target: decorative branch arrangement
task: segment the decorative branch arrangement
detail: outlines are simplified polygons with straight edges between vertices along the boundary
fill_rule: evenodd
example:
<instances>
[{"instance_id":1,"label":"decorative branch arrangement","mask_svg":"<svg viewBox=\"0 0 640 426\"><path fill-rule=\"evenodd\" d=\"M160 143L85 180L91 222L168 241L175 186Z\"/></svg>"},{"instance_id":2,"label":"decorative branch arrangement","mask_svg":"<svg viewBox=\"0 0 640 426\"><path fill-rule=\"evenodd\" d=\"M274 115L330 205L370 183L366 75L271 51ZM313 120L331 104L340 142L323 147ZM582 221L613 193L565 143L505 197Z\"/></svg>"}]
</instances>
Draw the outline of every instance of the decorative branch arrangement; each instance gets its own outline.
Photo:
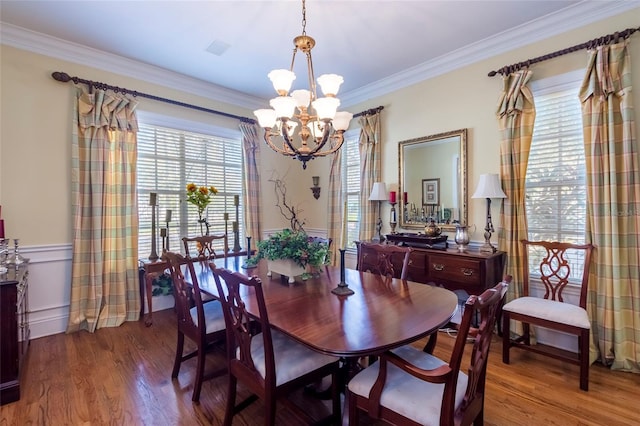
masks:
<instances>
[{"instance_id":1,"label":"decorative branch arrangement","mask_svg":"<svg viewBox=\"0 0 640 426\"><path fill-rule=\"evenodd\" d=\"M279 210L282 216L290 222L290 229L295 232L305 232L304 227L305 223L305 219L299 219L299 215L304 211L296 206L288 205L286 195L286 185L283 180L278 177L276 172L272 171L272 176L268 181L274 183L274 191L276 203L275 205Z\"/></svg>"}]
</instances>

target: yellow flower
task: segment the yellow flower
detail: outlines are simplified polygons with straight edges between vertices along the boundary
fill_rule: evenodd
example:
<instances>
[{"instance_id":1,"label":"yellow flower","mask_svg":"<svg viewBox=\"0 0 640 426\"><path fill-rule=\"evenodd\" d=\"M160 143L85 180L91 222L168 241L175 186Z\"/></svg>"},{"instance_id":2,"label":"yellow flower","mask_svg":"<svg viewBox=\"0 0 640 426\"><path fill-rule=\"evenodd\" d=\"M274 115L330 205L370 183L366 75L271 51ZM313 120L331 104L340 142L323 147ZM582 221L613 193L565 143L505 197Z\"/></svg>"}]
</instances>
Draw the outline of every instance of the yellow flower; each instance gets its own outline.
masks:
<instances>
[{"instance_id":1,"label":"yellow flower","mask_svg":"<svg viewBox=\"0 0 640 426\"><path fill-rule=\"evenodd\" d=\"M197 207L199 215L201 219L204 211L208 205L212 201L210 196L217 194L218 190L213 186L208 187L204 186L198 186L194 183L190 183L186 185L187 197L187 201L193 204Z\"/></svg>"}]
</instances>

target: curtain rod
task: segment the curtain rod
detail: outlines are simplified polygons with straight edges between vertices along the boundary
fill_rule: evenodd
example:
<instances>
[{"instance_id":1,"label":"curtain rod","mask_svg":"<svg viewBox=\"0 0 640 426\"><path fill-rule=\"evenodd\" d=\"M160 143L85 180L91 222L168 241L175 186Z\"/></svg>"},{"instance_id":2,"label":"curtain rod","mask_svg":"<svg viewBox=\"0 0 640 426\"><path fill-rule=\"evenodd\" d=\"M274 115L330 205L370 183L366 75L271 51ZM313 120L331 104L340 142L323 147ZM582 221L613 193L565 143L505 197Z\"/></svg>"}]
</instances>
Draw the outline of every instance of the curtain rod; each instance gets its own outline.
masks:
<instances>
[{"instance_id":1,"label":"curtain rod","mask_svg":"<svg viewBox=\"0 0 640 426\"><path fill-rule=\"evenodd\" d=\"M257 122L253 119L202 107L182 102L156 96L110 85L104 83L78 78L80 77L70 77L67 73L61 72L53 72L52 77L56 80L64 83L72 81L76 84L81 83L94 87L100 90L111 90L117 93L129 94L175 105L197 110L200 111L224 116L229 118L233 118L248 123L254 124Z\"/></svg>"},{"instance_id":2,"label":"curtain rod","mask_svg":"<svg viewBox=\"0 0 640 426\"><path fill-rule=\"evenodd\" d=\"M640 27L636 28L629 28L623 31L607 35L567 48L514 64L502 67L498 70L492 71L488 73L489 78L499 74L506 75L536 63L577 51L585 49L591 49L595 47L608 44L612 42L618 42L619 38L628 39L635 31L640 31Z\"/></svg>"},{"instance_id":3,"label":"curtain rod","mask_svg":"<svg viewBox=\"0 0 640 426\"><path fill-rule=\"evenodd\" d=\"M88 80L77 77L70 77L66 72L53 72L52 77L57 81L65 83L71 81L76 84L81 83L94 87L100 90L111 90L117 93L129 94L167 103L200 111L224 116L229 118L233 118L245 123L257 124L256 120L202 107L182 102L143 93L128 89L110 85L100 82ZM379 105L379 107L371 109L353 115L353 118L368 114L373 114L381 111L384 107Z\"/></svg>"}]
</instances>

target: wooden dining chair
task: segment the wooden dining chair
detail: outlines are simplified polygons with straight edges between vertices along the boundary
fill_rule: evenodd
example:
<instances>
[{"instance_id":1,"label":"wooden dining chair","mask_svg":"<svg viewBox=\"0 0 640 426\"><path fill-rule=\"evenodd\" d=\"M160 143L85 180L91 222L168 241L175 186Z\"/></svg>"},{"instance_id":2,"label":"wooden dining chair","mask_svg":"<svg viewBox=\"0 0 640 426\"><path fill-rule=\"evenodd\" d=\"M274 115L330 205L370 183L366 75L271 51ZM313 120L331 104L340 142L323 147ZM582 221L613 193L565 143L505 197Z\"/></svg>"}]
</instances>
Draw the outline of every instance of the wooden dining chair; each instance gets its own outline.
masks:
<instances>
[{"instance_id":1,"label":"wooden dining chair","mask_svg":"<svg viewBox=\"0 0 640 426\"><path fill-rule=\"evenodd\" d=\"M226 233L222 234L215 234L202 236L188 237L183 237L182 239L186 256L187 256L201 260L209 260L221 257L227 257L229 251L228 242L228 237ZM220 239L222 242L222 251L216 252L215 247ZM190 247L194 249L196 250L190 250Z\"/></svg>"},{"instance_id":2,"label":"wooden dining chair","mask_svg":"<svg viewBox=\"0 0 640 426\"><path fill-rule=\"evenodd\" d=\"M395 278L406 279L410 257L412 249L408 247L399 246L391 244L385 244L366 242L359 242L357 265L357 270L364 271Z\"/></svg>"},{"instance_id":3,"label":"wooden dining chair","mask_svg":"<svg viewBox=\"0 0 640 426\"><path fill-rule=\"evenodd\" d=\"M276 400L288 401L283 397L297 389L331 375L332 413L330 419L337 425L341 419L339 380L339 358L316 352L271 327L265 302L261 280L255 276L250 278L240 273L217 267L214 263L210 263L223 306L226 323L229 374L227 402L224 421L224 425L231 425L233 416L258 397L263 399L265 407L265 425L275 424ZM254 394L246 400L236 405L236 389L238 380ZM247 313L247 305L255 306L257 310L257 318ZM309 417L308 413L292 403L291 408L303 416ZM258 322L260 332L255 334L252 324L253 317Z\"/></svg>"},{"instance_id":4,"label":"wooden dining chair","mask_svg":"<svg viewBox=\"0 0 640 426\"><path fill-rule=\"evenodd\" d=\"M366 411L370 419L381 419L393 424L414 425L454 425L483 424L483 412L487 361L497 312L511 279L508 275L494 287L486 290L479 296L473 295L468 298L456 340L448 363L432 355L408 345L383 353L378 361L355 375L348 384L349 425L358 425L360 411ZM473 344L468 375L460 371L463 356L471 324L476 312L480 315L478 331Z\"/></svg>"},{"instance_id":5,"label":"wooden dining chair","mask_svg":"<svg viewBox=\"0 0 640 426\"><path fill-rule=\"evenodd\" d=\"M590 244L575 244L559 242L533 241L521 240L524 250L523 264L524 276L521 296L505 304L502 310L503 348L503 363L510 364L510 348L515 347L533 352L578 365L580 370L580 389L587 391L589 378L589 351L591 322L586 310L588 282L591 257L594 246ZM573 352L538 343L532 345L531 326L537 326L562 332L577 336L578 345L577 352ZM531 292L530 280L535 277L530 275L529 261L530 251L536 250L541 256L541 262L534 273L544 286L544 294L536 296ZM571 280L580 285L580 294L577 304L564 301L563 292ZM511 320L521 321L523 333L519 336L511 338L510 325Z\"/></svg>"},{"instance_id":6,"label":"wooden dining chair","mask_svg":"<svg viewBox=\"0 0 640 426\"><path fill-rule=\"evenodd\" d=\"M226 366L205 375L204 366L205 368L206 353L214 349L223 347L226 336L224 316L222 310L222 304L218 301L212 301L208 303L203 303L197 277L191 259L183 257L181 254L165 251L162 258L169 263L173 283L178 334L175 359L171 377L177 378L183 361L197 357L197 363L192 400L198 402L203 381L226 374ZM196 349L184 355L184 344L185 336L196 344ZM187 267L191 278L191 285L187 285L181 266Z\"/></svg>"}]
</instances>

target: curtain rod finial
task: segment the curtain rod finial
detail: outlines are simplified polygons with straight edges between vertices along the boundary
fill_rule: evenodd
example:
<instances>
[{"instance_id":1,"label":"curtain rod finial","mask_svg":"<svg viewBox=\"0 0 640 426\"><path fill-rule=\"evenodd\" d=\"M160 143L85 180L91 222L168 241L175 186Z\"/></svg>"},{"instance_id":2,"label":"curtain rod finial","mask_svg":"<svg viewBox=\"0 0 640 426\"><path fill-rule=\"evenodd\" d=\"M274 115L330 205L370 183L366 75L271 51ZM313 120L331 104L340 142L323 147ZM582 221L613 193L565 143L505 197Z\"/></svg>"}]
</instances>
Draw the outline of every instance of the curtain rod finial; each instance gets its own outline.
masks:
<instances>
[{"instance_id":1,"label":"curtain rod finial","mask_svg":"<svg viewBox=\"0 0 640 426\"><path fill-rule=\"evenodd\" d=\"M52 75L53 78L58 81L63 82L67 82L71 80L71 78L67 73L61 72L53 72Z\"/></svg>"}]
</instances>

